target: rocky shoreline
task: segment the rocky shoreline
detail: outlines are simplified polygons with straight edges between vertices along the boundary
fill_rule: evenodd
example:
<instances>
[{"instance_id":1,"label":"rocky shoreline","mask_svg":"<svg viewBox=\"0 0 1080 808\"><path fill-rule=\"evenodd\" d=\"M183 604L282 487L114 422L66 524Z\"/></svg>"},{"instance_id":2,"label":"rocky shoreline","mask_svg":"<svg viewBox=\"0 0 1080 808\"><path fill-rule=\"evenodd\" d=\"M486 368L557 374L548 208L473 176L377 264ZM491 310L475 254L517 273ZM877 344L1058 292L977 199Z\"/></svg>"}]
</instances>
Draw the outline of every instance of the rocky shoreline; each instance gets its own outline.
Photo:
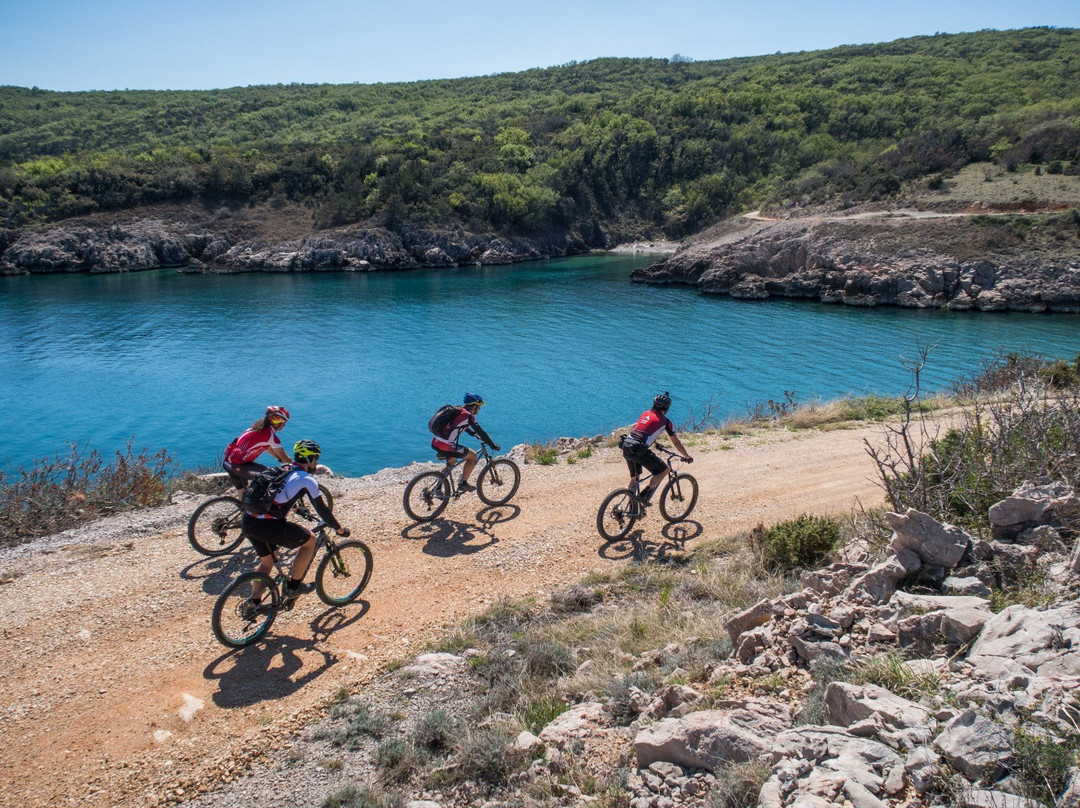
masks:
<instances>
[{"instance_id":1,"label":"rocky shoreline","mask_svg":"<svg viewBox=\"0 0 1080 808\"><path fill-rule=\"evenodd\" d=\"M722 235L684 247L673 256L632 274L632 280L643 283L689 285L705 293L749 300L794 298L865 307L882 305L957 310L1080 313L1080 254L1076 236L1065 223L1061 234L1050 232L1042 238L1037 225L1026 225L986 216L924 217L897 215L866 218L819 217L778 221L745 219L730 223Z\"/></svg>"},{"instance_id":2,"label":"rocky shoreline","mask_svg":"<svg viewBox=\"0 0 1080 808\"><path fill-rule=\"evenodd\" d=\"M584 253L596 246L571 233L551 234L533 238L405 226L395 230L378 227L353 227L329 230L297 238L278 239L245 234L232 228L215 228L162 219L143 218L122 224L99 226L87 224L64 225L22 235L0 254L0 275L67 273L109 273L174 268L187 273L298 272L398 270L484 264L504 264Z\"/></svg>"}]
</instances>

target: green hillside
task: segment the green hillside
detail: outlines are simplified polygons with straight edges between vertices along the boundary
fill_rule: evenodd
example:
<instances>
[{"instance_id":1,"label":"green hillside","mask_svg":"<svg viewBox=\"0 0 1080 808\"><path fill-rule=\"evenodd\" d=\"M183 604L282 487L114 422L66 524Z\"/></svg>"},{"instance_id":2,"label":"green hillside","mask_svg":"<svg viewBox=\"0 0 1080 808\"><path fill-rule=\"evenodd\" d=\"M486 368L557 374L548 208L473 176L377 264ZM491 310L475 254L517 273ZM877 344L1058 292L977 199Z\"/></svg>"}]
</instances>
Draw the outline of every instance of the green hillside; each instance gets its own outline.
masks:
<instances>
[{"instance_id":1,"label":"green hillside","mask_svg":"<svg viewBox=\"0 0 1080 808\"><path fill-rule=\"evenodd\" d=\"M214 91L59 92L0 87L0 215L7 231L29 223L166 201L242 204L290 200L311 207L319 227L355 222L453 224L521 233L574 229L589 235L599 228L683 235L739 208L771 202L882 198L898 191L901 181L990 158L1005 162L1061 161L1060 171L1080 171L1080 30L1041 28L912 38L885 44L709 62L613 58L494 76L398 84L261 86Z\"/></svg>"}]
</instances>

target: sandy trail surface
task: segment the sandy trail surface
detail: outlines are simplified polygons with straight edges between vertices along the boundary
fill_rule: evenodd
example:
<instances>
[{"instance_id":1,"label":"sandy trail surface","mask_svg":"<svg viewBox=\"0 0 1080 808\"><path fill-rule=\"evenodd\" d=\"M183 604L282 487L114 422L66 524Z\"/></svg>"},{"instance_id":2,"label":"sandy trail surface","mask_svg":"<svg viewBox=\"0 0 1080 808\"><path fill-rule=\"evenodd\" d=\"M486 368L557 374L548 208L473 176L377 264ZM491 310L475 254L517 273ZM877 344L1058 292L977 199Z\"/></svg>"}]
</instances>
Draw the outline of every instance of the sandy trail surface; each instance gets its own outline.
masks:
<instances>
[{"instance_id":1,"label":"sandy trail surface","mask_svg":"<svg viewBox=\"0 0 1080 808\"><path fill-rule=\"evenodd\" d=\"M340 519L373 547L375 566L371 583L358 603L340 610L327 609L313 594L279 617L265 642L244 650L228 652L213 638L208 621L214 598L235 575L254 564L250 549L222 559L205 559L189 548L184 531L187 516L201 498L186 498L167 508L117 517L0 554L0 726L0 806L138 806L180 802L232 779L263 750L280 746L343 687L360 688L388 661L415 651L449 625L481 611L499 597L543 596L589 571L604 570L737 531L804 513L848 512L859 500L869 506L882 500L862 441L882 439L879 425L827 432L770 430L733 438L690 438L696 461L688 470L701 481L700 503L688 523L667 527L653 508L625 542L605 545L595 531L596 508L606 492L625 484L625 466L617 449L602 449L572 465L524 466L521 490L508 507L487 510L472 494L453 502L440 520L426 525L411 524L400 507L404 483L418 468L383 472L371 479L330 481Z\"/></svg>"}]
</instances>

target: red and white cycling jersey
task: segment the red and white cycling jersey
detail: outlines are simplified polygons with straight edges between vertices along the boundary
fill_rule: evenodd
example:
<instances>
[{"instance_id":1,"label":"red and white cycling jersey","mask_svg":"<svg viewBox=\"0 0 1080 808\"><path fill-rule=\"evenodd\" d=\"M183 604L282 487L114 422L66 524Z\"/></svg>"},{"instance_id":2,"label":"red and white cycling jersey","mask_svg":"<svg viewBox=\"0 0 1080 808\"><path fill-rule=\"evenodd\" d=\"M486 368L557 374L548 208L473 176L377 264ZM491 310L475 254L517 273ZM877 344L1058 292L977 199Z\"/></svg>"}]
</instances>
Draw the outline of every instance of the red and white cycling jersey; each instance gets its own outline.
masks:
<instances>
[{"instance_id":1,"label":"red and white cycling jersey","mask_svg":"<svg viewBox=\"0 0 1080 808\"><path fill-rule=\"evenodd\" d=\"M664 430L670 435L675 435L675 427L668 418L650 409L644 412L639 418L630 436L632 442L649 446L653 444Z\"/></svg>"},{"instance_id":2,"label":"red and white cycling jersey","mask_svg":"<svg viewBox=\"0 0 1080 808\"><path fill-rule=\"evenodd\" d=\"M271 427L267 426L259 430L248 429L226 447L224 461L232 465L239 465L252 462L265 451L272 448L281 448L281 443L276 433Z\"/></svg>"},{"instance_id":3,"label":"red and white cycling jersey","mask_svg":"<svg viewBox=\"0 0 1080 808\"><path fill-rule=\"evenodd\" d=\"M462 408L458 415L452 420L448 435L444 438L436 436L432 441L432 446L439 450L453 450L457 445L459 436L467 427L478 424L475 418L467 409Z\"/></svg>"}]
</instances>

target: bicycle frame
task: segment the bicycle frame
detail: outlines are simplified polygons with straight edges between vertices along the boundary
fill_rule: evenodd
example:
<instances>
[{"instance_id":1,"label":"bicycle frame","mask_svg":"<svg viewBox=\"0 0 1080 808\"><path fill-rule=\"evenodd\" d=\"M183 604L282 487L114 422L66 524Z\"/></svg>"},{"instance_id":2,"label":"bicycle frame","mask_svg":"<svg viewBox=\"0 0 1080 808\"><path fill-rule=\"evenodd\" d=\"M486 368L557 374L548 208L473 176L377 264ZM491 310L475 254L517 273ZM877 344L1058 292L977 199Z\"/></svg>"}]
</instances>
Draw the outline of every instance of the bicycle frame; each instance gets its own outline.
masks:
<instances>
[{"instance_id":1,"label":"bicycle frame","mask_svg":"<svg viewBox=\"0 0 1080 808\"><path fill-rule=\"evenodd\" d=\"M654 445L652 449L661 451L668 456L665 462L667 466L666 475L672 479L677 479L679 474L677 467L674 465L676 461L681 461L685 462L681 455L669 450L662 446ZM628 487L632 494L637 496L643 485L652 479L658 473L663 474L666 472L653 472L643 476L639 473Z\"/></svg>"},{"instance_id":2,"label":"bicycle frame","mask_svg":"<svg viewBox=\"0 0 1080 808\"><path fill-rule=\"evenodd\" d=\"M451 497L457 497L459 494L455 477L452 472L459 464L460 458L447 458L445 466L439 473L448 481L450 489ZM486 443L481 440L479 448L476 452L477 458L476 463L476 467L482 469L484 465L491 463L493 459L489 451Z\"/></svg>"}]
</instances>

